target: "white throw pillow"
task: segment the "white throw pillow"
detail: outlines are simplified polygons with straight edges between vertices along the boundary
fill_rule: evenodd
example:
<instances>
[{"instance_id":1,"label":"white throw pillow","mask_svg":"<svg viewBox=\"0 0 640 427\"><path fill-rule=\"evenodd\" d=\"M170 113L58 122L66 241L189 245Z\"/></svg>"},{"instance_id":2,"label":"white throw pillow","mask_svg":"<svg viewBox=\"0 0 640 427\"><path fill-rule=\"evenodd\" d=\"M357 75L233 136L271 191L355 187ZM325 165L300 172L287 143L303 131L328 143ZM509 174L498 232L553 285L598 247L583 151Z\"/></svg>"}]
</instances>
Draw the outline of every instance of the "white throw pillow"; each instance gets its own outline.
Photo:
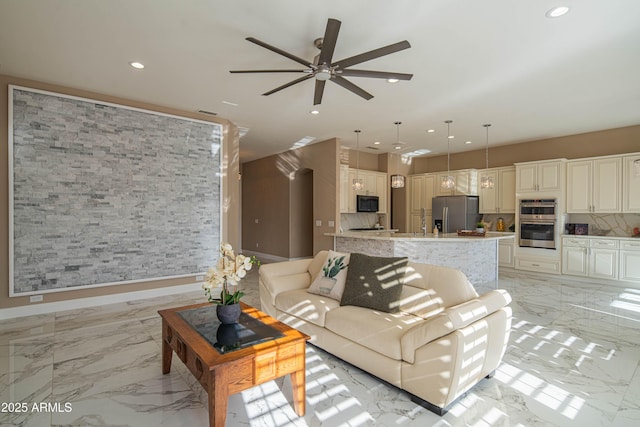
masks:
<instances>
[{"instance_id":1,"label":"white throw pillow","mask_svg":"<svg viewBox=\"0 0 640 427\"><path fill-rule=\"evenodd\" d=\"M327 258L320 271L308 289L309 293L317 294L340 301L344 291L347 274L347 270L350 254L346 253L341 253L330 250L328 253Z\"/></svg>"}]
</instances>

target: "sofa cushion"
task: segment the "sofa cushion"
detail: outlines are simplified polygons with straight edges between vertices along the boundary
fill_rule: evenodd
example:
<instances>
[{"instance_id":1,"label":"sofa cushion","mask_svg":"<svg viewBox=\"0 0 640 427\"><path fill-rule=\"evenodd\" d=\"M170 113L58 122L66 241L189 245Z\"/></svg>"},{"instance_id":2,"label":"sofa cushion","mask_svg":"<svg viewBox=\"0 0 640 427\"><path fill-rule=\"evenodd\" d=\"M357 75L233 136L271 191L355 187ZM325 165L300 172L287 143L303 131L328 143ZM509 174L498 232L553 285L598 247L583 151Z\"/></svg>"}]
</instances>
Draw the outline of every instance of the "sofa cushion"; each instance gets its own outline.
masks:
<instances>
[{"instance_id":1,"label":"sofa cushion","mask_svg":"<svg viewBox=\"0 0 640 427\"><path fill-rule=\"evenodd\" d=\"M340 306L353 305L391 313L395 313L399 311L403 282L408 261L406 257L401 258L387 257L377 257L356 253L351 253L344 292L340 302Z\"/></svg>"},{"instance_id":2,"label":"sofa cushion","mask_svg":"<svg viewBox=\"0 0 640 427\"><path fill-rule=\"evenodd\" d=\"M308 292L324 296L340 301L342 297L347 276L347 270L350 254L337 252L330 250L320 271L315 278L308 289Z\"/></svg>"},{"instance_id":3,"label":"sofa cushion","mask_svg":"<svg viewBox=\"0 0 640 427\"><path fill-rule=\"evenodd\" d=\"M402 360L401 338L404 333L417 323L425 321L421 318L404 312L394 313L383 312L355 306L342 306L327 313L325 327L336 334L395 360Z\"/></svg>"},{"instance_id":4,"label":"sofa cushion","mask_svg":"<svg viewBox=\"0 0 640 427\"><path fill-rule=\"evenodd\" d=\"M473 286L462 271L448 267L409 262L404 283L415 288L424 289L429 292L432 304L428 312L432 315L434 307L447 308L478 297L478 295Z\"/></svg>"},{"instance_id":5,"label":"sofa cushion","mask_svg":"<svg viewBox=\"0 0 640 427\"><path fill-rule=\"evenodd\" d=\"M325 327L325 319L326 313L335 308L339 308L339 302L333 299L326 297L308 293L306 289L299 289L285 292L278 294L275 299L275 306L281 311L321 327Z\"/></svg>"}]
</instances>

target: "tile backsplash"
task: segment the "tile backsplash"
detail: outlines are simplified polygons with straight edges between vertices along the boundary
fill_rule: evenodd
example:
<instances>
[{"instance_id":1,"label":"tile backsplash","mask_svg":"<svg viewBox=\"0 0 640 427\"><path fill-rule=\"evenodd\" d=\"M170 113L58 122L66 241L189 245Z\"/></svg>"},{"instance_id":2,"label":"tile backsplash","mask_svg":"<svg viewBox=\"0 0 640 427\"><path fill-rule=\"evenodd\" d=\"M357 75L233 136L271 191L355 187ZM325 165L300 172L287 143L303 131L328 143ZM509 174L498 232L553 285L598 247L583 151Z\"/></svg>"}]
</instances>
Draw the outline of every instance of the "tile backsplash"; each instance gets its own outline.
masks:
<instances>
[{"instance_id":1,"label":"tile backsplash","mask_svg":"<svg viewBox=\"0 0 640 427\"><path fill-rule=\"evenodd\" d=\"M632 231L634 227L640 227L640 213L610 214L592 214L568 214L566 223L581 223L588 224L589 227L588 234L598 234L598 230L605 232L605 235L620 237L628 237L632 235Z\"/></svg>"}]
</instances>

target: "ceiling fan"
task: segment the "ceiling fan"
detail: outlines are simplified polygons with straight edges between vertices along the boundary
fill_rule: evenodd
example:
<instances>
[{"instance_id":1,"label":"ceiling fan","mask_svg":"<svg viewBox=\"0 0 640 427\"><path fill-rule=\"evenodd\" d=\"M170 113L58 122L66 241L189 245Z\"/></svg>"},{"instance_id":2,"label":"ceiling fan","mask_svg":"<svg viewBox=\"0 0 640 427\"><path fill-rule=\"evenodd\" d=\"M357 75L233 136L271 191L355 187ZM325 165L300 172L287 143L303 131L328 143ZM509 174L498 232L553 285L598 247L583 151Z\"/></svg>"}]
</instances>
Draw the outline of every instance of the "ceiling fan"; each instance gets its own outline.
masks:
<instances>
[{"instance_id":1,"label":"ceiling fan","mask_svg":"<svg viewBox=\"0 0 640 427\"><path fill-rule=\"evenodd\" d=\"M314 106L321 103L326 81L331 81L356 94L367 100L374 98L371 94L343 77L360 77L390 79L409 80L413 77L413 74L350 69L348 67L412 47L406 40L334 62L333 57L341 22L335 19L328 19L324 37L315 40L314 45L320 49L320 53L311 62L252 37L245 38L249 41L288 58L303 65L308 68L302 69L233 70L230 73L304 73L304 76L262 94L266 96L315 77Z\"/></svg>"}]
</instances>

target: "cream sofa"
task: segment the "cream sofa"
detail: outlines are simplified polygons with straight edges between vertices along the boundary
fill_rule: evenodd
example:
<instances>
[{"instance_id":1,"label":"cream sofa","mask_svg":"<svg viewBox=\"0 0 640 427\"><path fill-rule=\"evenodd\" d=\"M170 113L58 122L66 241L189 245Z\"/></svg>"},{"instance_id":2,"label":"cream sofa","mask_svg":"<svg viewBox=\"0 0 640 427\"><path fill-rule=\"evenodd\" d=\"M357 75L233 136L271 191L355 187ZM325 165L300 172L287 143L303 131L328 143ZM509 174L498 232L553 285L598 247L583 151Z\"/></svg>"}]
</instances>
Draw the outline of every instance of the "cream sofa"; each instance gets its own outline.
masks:
<instances>
[{"instance_id":1,"label":"cream sofa","mask_svg":"<svg viewBox=\"0 0 640 427\"><path fill-rule=\"evenodd\" d=\"M479 296L462 271L450 268L409 262L402 290L399 313L392 314L355 306L341 306L339 301L306 292L308 288L326 260L327 251L321 251L312 259L263 264L259 271L259 286L262 311L311 336L311 343L409 393L414 401L441 415L445 413L451 403L485 377L491 376L500 363L508 342L511 321L510 296L505 290L494 290Z\"/></svg>"}]
</instances>

